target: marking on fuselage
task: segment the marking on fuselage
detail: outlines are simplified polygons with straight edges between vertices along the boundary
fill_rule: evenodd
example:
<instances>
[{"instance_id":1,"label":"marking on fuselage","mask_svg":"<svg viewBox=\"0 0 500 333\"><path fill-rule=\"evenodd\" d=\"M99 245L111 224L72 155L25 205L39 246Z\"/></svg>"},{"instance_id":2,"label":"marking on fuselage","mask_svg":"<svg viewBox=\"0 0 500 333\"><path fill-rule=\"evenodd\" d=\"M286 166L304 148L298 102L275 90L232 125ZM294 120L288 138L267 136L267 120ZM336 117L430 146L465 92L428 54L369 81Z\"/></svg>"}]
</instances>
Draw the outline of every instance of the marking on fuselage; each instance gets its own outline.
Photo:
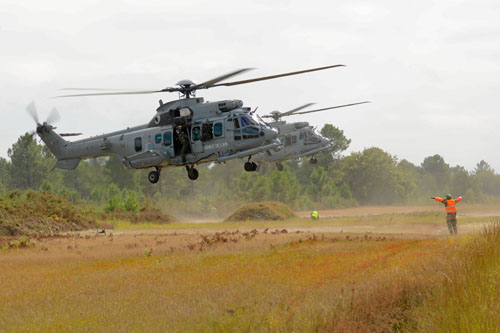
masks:
<instances>
[{"instance_id":1,"label":"marking on fuselage","mask_svg":"<svg viewBox=\"0 0 500 333\"><path fill-rule=\"evenodd\" d=\"M224 143L218 143L207 145L204 146L204 149L207 150L216 149L228 146L228 143L226 142L222 142Z\"/></svg>"}]
</instances>

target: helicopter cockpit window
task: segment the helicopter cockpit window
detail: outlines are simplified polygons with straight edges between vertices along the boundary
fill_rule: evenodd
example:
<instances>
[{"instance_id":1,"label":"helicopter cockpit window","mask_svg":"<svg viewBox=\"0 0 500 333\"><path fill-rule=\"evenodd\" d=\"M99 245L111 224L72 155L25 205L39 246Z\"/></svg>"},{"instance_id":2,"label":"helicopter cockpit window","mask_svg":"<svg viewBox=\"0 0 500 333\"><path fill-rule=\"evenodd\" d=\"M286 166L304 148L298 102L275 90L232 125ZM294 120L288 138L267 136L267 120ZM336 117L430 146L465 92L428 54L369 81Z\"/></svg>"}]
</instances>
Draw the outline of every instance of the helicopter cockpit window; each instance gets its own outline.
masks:
<instances>
[{"instance_id":1,"label":"helicopter cockpit window","mask_svg":"<svg viewBox=\"0 0 500 333\"><path fill-rule=\"evenodd\" d=\"M234 128L236 129L240 128L240 126L238 118L235 117L234 120Z\"/></svg>"},{"instance_id":2,"label":"helicopter cockpit window","mask_svg":"<svg viewBox=\"0 0 500 333\"><path fill-rule=\"evenodd\" d=\"M292 137L292 144L295 144L297 141L297 137L298 136L294 135Z\"/></svg>"},{"instance_id":3,"label":"helicopter cockpit window","mask_svg":"<svg viewBox=\"0 0 500 333\"><path fill-rule=\"evenodd\" d=\"M255 121L252 121L254 120L246 116L242 116L241 118L240 116L241 127L244 127L250 125L255 124Z\"/></svg>"},{"instance_id":4,"label":"helicopter cockpit window","mask_svg":"<svg viewBox=\"0 0 500 333\"><path fill-rule=\"evenodd\" d=\"M196 126L192 128L192 140L195 141L199 141L201 136L201 130L199 126Z\"/></svg>"},{"instance_id":5,"label":"helicopter cockpit window","mask_svg":"<svg viewBox=\"0 0 500 333\"><path fill-rule=\"evenodd\" d=\"M215 137L219 137L222 136L223 132L223 128L222 123L218 122L219 123L215 123L213 128L214 134Z\"/></svg>"},{"instance_id":6,"label":"helicopter cockpit window","mask_svg":"<svg viewBox=\"0 0 500 333\"><path fill-rule=\"evenodd\" d=\"M171 146L172 142L172 133L170 132L165 132L163 136L164 144L166 146Z\"/></svg>"},{"instance_id":7,"label":"helicopter cockpit window","mask_svg":"<svg viewBox=\"0 0 500 333\"><path fill-rule=\"evenodd\" d=\"M136 152L140 152L142 149L142 139L141 137L137 137L136 139L135 137L134 144L135 150Z\"/></svg>"},{"instance_id":8,"label":"helicopter cockpit window","mask_svg":"<svg viewBox=\"0 0 500 333\"><path fill-rule=\"evenodd\" d=\"M259 136L259 130L257 127L251 126L247 126L249 127L245 127L242 129L242 133L243 139L249 139L258 138Z\"/></svg>"},{"instance_id":9,"label":"helicopter cockpit window","mask_svg":"<svg viewBox=\"0 0 500 333\"><path fill-rule=\"evenodd\" d=\"M155 137L155 144L160 144L162 140L162 134L156 134Z\"/></svg>"},{"instance_id":10,"label":"helicopter cockpit window","mask_svg":"<svg viewBox=\"0 0 500 333\"><path fill-rule=\"evenodd\" d=\"M292 144L292 140L290 135L287 135L285 138L285 146L290 146Z\"/></svg>"}]
</instances>

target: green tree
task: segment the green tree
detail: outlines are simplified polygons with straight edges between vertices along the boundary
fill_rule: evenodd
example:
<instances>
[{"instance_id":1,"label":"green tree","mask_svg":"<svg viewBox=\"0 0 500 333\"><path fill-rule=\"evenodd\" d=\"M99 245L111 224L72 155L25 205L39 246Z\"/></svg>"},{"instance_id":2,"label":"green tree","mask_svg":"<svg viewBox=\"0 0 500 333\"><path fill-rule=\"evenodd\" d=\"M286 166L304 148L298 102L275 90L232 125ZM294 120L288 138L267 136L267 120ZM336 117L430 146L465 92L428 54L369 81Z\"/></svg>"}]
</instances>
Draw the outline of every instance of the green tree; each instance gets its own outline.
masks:
<instances>
[{"instance_id":1,"label":"green tree","mask_svg":"<svg viewBox=\"0 0 500 333\"><path fill-rule=\"evenodd\" d=\"M300 191L300 186L297 180L291 172L286 167L283 171L279 171L275 168L268 177L268 181L269 193L272 196L266 199L271 199L283 202L290 205L294 205L296 199Z\"/></svg>"},{"instance_id":2,"label":"green tree","mask_svg":"<svg viewBox=\"0 0 500 333\"><path fill-rule=\"evenodd\" d=\"M40 187L40 190L45 191L53 191L53 186L51 182L48 180L46 179L45 178Z\"/></svg>"},{"instance_id":3,"label":"green tree","mask_svg":"<svg viewBox=\"0 0 500 333\"><path fill-rule=\"evenodd\" d=\"M8 169L10 188L26 189L30 188L34 189L38 189L49 172L49 167L42 152L42 146L38 144L34 138L33 134L26 133L19 138L8 151L8 155L11 161Z\"/></svg>"},{"instance_id":4,"label":"green tree","mask_svg":"<svg viewBox=\"0 0 500 333\"><path fill-rule=\"evenodd\" d=\"M323 126L321 130L321 134L325 137L331 140L331 147L330 152L335 156L337 156L348 148L351 142L352 141L344 136L344 131L328 123Z\"/></svg>"},{"instance_id":5,"label":"green tree","mask_svg":"<svg viewBox=\"0 0 500 333\"><path fill-rule=\"evenodd\" d=\"M313 170L310 176L310 185L308 186L306 191L311 199L317 202L321 200L322 197L332 194L330 193L326 193L329 186L329 181L328 174L325 169L319 166L313 168Z\"/></svg>"},{"instance_id":6,"label":"green tree","mask_svg":"<svg viewBox=\"0 0 500 333\"><path fill-rule=\"evenodd\" d=\"M471 186L469 173L466 171L464 167L460 166L455 166L457 167L452 168L452 178L450 187L451 193L455 196L464 195L468 190Z\"/></svg>"},{"instance_id":7,"label":"green tree","mask_svg":"<svg viewBox=\"0 0 500 333\"><path fill-rule=\"evenodd\" d=\"M354 198L362 204L389 204L406 201L408 197L408 186L404 180L401 173L397 170L397 159L377 147L366 149L360 153L353 153L349 156L345 157L342 162L342 167L345 181L348 183Z\"/></svg>"},{"instance_id":8,"label":"green tree","mask_svg":"<svg viewBox=\"0 0 500 333\"><path fill-rule=\"evenodd\" d=\"M490 172L494 173L494 170L486 161L482 160L480 162L476 164L476 167L474 172L475 174L479 174L483 172Z\"/></svg>"},{"instance_id":9,"label":"green tree","mask_svg":"<svg viewBox=\"0 0 500 333\"><path fill-rule=\"evenodd\" d=\"M451 172L449 166L440 155L436 154L425 158L422 164L423 180L423 185L426 190L424 194L429 195L441 192L449 192L448 186L451 178Z\"/></svg>"},{"instance_id":10,"label":"green tree","mask_svg":"<svg viewBox=\"0 0 500 333\"><path fill-rule=\"evenodd\" d=\"M128 191L126 196L125 201L123 206L125 211L130 211L136 213L138 213L139 209L139 201L137 195L135 191Z\"/></svg>"},{"instance_id":11,"label":"green tree","mask_svg":"<svg viewBox=\"0 0 500 333\"><path fill-rule=\"evenodd\" d=\"M74 170L60 170L62 179L64 185L79 192L82 197L88 199L92 197L93 192L95 200L95 189L104 187L112 181L99 161L87 160L79 163L78 167Z\"/></svg>"},{"instance_id":12,"label":"green tree","mask_svg":"<svg viewBox=\"0 0 500 333\"><path fill-rule=\"evenodd\" d=\"M104 166L107 177L121 189L136 189L139 185L137 181L137 175L139 174L136 170L126 169L120 162L116 157L113 156L106 159Z\"/></svg>"},{"instance_id":13,"label":"green tree","mask_svg":"<svg viewBox=\"0 0 500 333\"><path fill-rule=\"evenodd\" d=\"M8 178L9 162L4 158L0 157L0 193L5 191L7 189L8 183Z\"/></svg>"},{"instance_id":14,"label":"green tree","mask_svg":"<svg viewBox=\"0 0 500 333\"><path fill-rule=\"evenodd\" d=\"M473 178L474 182L478 188L478 190L484 194L491 195L500 195L500 183L498 178L495 174L494 169L490 167L488 163L483 160L476 165L474 177Z\"/></svg>"}]
</instances>

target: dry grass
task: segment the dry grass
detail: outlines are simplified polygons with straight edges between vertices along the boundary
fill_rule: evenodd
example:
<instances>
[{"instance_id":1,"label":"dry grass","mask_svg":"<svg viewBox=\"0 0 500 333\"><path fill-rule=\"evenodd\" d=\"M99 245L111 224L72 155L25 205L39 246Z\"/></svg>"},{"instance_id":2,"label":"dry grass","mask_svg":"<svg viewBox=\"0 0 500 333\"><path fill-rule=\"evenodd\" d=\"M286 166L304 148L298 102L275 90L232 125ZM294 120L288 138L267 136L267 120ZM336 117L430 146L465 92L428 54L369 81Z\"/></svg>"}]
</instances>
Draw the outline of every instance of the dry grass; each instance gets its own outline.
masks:
<instances>
[{"instance_id":1,"label":"dry grass","mask_svg":"<svg viewBox=\"0 0 500 333\"><path fill-rule=\"evenodd\" d=\"M495 297L499 294L498 284L488 284L489 279L498 277L498 251L483 245L496 243L470 234L453 239L432 232L436 224L446 229L440 213L412 212L414 213L322 219L313 223L308 219L239 223L202 224L176 223L159 226L116 222L113 234L99 235L92 232L62 236L30 238L35 246L0 250L0 331L226 331L314 331L363 332L368 331L447 330L442 318L458 316L465 304L470 314L481 313L482 303L487 304L487 314L493 314L497 308L496 298L488 298L491 291ZM371 226L377 230L408 231L414 225L426 226L426 234L337 233L318 231L338 228ZM460 228L490 221L480 217L464 217L459 220ZM468 286L456 299L445 302L447 293L459 285ZM487 252L489 259L481 264L464 264ZM478 302L467 302L469 292L477 293L480 298ZM13 242L14 238L2 238L0 243ZM474 285L487 287L473 289Z\"/></svg>"},{"instance_id":2,"label":"dry grass","mask_svg":"<svg viewBox=\"0 0 500 333\"><path fill-rule=\"evenodd\" d=\"M0 326L8 330L86 330L101 331L145 330L262 331L370 330L381 331L395 327L406 320L405 314L421 301L421 295L427 287L427 283L441 279L434 269L457 245L447 239L411 240L382 235L287 233L282 230L265 232L229 232L214 234L144 234L112 236L81 236L37 239L34 248L4 251L0 255L2 289L0 293Z\"/></svg>"},{"instance_id":3,"label":"dry grass","mask_svg":"<svg viewBox=\"0 0 500 333\"><path fill-rule=\"evenodd\" d=\"M445 331L462 332L500 332L500 326L500 230L500 224L489 225L483 232L481 237L471 237L465 246L450 256L450 271L440 285L434 288L423 304L415 310L413 316L418 324L417 328L422 331L441 332Z\"/></svg>"}]
</instances>

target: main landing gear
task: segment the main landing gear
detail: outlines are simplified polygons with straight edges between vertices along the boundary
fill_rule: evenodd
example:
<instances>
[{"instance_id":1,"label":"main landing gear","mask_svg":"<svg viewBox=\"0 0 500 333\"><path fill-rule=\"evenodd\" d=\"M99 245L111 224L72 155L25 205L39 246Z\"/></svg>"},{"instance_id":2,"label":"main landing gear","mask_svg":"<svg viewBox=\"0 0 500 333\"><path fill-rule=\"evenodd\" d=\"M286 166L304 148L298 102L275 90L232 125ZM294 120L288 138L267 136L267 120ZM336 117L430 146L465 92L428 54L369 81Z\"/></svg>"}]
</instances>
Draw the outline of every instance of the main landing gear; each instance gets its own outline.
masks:
<instances>
[{"instance_id":1,"label":"main landing gear","mask_svg":"<svg viewBox=\"0 0 500 333\"><path fill-rule=\"evenodd\" d=\"M194 181L194 180L198 179L199 174L197 169L194 168L194 166L186 166L187 174L188 172L188 177L189 179Z\"/></svg>"},{"instance_id":2,"label":"main landing gear","mask_svg":"<svg viewBox=\"0 0 500 333\"><path fill-rule=\"evenodd\" d=\"M250 161L251 155L248 159L248 160L244 165L244 167L245 171L250 172L256 171L258 169L258 165L254 162L252 162Z\"/></svg>"},{"instance_id":3,"label":"main landing gear","mask_svg":"<svg viewBox=\"0 0 500 333\"><path fill-rule=\"evenodd\" d=\"M310 164L317 164L318 163L318 159L317 161L316 157L311 157L310 162L309 160Z\"/></svg>"},{"instance_id":4,"label":"main landing gear","mask_svg":"<svg viewBox=\"0 0 500 333\"><path fill-rule=\"evenodd\" d=\"M161 169L160 167L156 167L156 171L151 171L148 176L148 180L152 183L154 184L158 182L159 180Z\"/></svg>"},{"instance_id":5,"label":"main landing gear","mask_svg":"<svg viewBox=\"0 0 500 333\"><path fill-rule=\"evenodd\" d=\"M278 163L277 161L276 166L278 170L278 171L282 171L284 170L284 166L279 162Z\"/></svg>"},{"instance_id":6,"label":"main landing gear","mask_svg":"<svg viewBox=\"0 0 500 333\"><path fill-rule=\"evenodd\" d=\"M246 162L244 165L244 167L245 171L250 172L256 171L258 167L258 165L254 162Z\"/></svg>"}]
</instances>

